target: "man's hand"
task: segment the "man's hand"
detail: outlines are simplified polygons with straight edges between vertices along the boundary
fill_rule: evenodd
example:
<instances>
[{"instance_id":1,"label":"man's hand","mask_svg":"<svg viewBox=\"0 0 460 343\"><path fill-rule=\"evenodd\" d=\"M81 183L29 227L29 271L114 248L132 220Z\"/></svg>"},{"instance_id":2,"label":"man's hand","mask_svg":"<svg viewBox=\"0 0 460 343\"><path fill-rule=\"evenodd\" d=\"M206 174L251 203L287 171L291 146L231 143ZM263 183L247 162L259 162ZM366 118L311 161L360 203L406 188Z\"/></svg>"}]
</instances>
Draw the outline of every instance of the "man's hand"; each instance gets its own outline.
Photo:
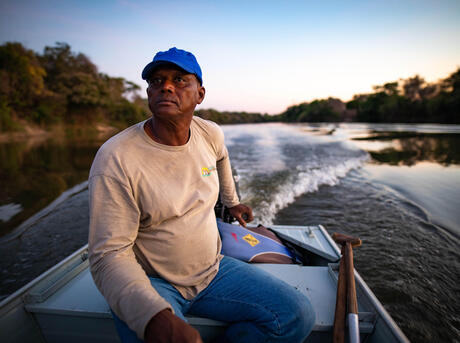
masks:
<instances>
[{"instance_id":1,"label":"man's hand","mask_svg":"<svg viewBox=\"0 0 460 343\"><path fill-rule=\"evenodd\" d=\"M246 227L247 222L251 222L254 219L251 207L247 206L243 204L240 204L228 209L231 215L237 219L240 224L244 227Z\"/></svg>"},{"instance_id":2,"label":"man's hand","mask_svg":"<svg viewBox=\"0 0 460 343\"><path fill-rule=\"evenodd\" d=\"M169 309L165 309L156 314L149 322L145 330L145 342L166 343L203 343L203 342L198 331L178 317L172 313Z\"/></svg>"}]
</instances>

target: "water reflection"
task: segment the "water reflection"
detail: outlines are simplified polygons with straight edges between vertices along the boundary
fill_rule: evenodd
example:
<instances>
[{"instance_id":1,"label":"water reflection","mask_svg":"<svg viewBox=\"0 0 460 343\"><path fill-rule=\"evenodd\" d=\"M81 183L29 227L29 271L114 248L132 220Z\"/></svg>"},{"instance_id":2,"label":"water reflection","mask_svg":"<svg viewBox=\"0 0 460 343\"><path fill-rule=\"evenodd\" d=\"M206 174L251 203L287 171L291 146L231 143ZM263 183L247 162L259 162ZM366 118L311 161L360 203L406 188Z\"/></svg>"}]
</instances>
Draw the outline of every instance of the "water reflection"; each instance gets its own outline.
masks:
<instances>
[{"instance_id":1,"label":"water reflection","mask_svg":"<svg viewBox=\"0 0 460 343\"><path fill-rule=\"evenodd\" d=\"M108 137L71 135L60 135L50 138L36 138L0 144L0 207L2 211L0 221L0 236L6 234L26 219L46 206L59 196L62 192L87 179L90 166L98 148Z\"/></svg>"},{"instance_id":2,"label":"water reflection","mask_svg":"<svg viewBox=\"0 0 460 343\"><path fill-rule=\"evenodd\" d=\"M446 166L453 164L460 164L460 134L448 134L434 133L400 132L374 132L366 137L356 137L352 139L359 147L369 152L375 163L382 164L412 166L421 161L434 162Z\"/></svg>"}]
</instances>

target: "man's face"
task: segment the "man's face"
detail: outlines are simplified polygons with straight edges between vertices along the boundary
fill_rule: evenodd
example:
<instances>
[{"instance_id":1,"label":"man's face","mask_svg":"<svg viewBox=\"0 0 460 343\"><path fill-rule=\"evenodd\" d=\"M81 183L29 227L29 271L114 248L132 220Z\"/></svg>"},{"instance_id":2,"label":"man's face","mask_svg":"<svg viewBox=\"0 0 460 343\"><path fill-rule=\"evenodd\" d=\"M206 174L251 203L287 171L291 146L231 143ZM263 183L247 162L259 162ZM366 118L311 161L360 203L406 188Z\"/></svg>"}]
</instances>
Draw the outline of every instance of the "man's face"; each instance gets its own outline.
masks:
<instances>
[{"instance_id":1,"label":"man's face","mask_svg":"<svg viewBox=\"0 0 460 343\"><path fill-rule=\"evenodd\" d=\"M196 77L173 65L160 67L153 72L148 80L149 85L147 91L149 107L155 117L168 119L170 120L193 115L195 107L203 101L205 93L205 89L200 84Z\"/></svg>"}]
</instances>

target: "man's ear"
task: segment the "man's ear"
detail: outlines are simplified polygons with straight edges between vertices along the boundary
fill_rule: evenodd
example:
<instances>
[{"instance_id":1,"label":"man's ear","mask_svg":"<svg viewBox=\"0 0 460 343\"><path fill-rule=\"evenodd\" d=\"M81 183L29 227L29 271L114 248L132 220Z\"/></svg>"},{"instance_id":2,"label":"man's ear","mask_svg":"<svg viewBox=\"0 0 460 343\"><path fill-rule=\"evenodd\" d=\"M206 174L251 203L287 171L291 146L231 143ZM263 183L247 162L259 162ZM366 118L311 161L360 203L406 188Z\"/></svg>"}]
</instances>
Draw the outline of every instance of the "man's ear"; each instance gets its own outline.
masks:
<instances>
[{"instance_id":1,"label":"man's ear","mask_svg":"<svg viewBox=\"0 0 460 343\"><path fill-rule=\"evenodd\" d=\"M205 95L205 88L201 86L200 86L198 90L198 97L197 104L201 104L204 99Z\"/></svg>"}]
</instances>

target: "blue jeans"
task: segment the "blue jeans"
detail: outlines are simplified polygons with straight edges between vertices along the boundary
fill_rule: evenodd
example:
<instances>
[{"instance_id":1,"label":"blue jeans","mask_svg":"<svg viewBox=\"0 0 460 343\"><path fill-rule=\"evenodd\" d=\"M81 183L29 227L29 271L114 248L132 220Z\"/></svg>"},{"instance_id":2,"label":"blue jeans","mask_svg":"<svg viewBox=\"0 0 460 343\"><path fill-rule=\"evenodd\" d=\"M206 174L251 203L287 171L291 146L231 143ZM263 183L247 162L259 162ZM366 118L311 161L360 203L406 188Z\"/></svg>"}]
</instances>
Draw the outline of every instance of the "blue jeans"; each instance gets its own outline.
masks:
<instances>
[{"instance_id":1,"label":"blue jeans","mask_svg":"<svg viewBox=\"0 0 460 343\"><path fill-rule=\"evenodd\" d=\"M150 278L152 285L163 298L171 304L176 315L187 322L184 316L186 314L228 322L229 326L225 332L225 339L230 342L246 342L250 343L265 342L283 342L290 343L303 342L311 331L315 321L315 313L308 298L287 283L254 266L227 256L221 260L219 271L208 287L191 300L184 299L176 289L167 282L159 278ZM116 327L122 342L141 342L132 330L113 313Z\"/></svg>"}]
</instances>

